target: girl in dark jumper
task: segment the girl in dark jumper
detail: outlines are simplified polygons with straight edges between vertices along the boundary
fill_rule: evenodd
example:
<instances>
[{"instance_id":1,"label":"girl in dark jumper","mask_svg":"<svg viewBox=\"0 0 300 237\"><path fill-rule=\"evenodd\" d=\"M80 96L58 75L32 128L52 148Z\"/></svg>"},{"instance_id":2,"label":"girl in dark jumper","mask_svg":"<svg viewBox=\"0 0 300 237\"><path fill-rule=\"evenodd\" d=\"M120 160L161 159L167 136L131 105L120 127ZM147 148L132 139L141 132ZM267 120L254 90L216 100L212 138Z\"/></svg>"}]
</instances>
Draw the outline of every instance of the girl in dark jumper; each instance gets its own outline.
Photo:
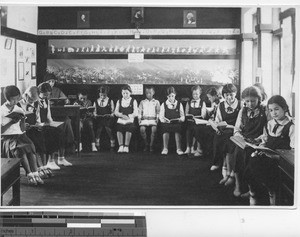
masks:
<instances>
[{"instance_id":1,"label":"girl in dark jumper","mask_svg":"<svg viewBox=\"0 0 300 237\"><path fill-rule=\"evenodd\" d=\"M270 115L272 118L263 129L263 134L260 138L261 141L260 146L264 146L273 150L278 149L294 149L294 138L295 128L290 115L288 106L284 98L278 94L269 99L268 104L268 108ZM269 195L270 205L276 205L276 190L278 186L278 168L277 159L267 152L260 152L256 151L247 159L248 161L245 173L245 180L249 186L250 194L250 205L257 205L257 198L258 194L257 187L262 184L267 188Z\"/></svg>"},{"instance_id":2,"label":"girl in dark jumper","mask_svg":"<svg viewBox=\"0 0 300 237\"><path fill-rule=\"evenodd\" d=\"M132 134L136 130L135 119L138 115L138 110L137 101L130 96L132 93L131 87L128 85L126 85L122 87L122 99L117 101L115 112L116 117L118 117L116 129L117 131L117 135L119 146L118 153L128 153L129 151L129 146ZM125 132L125 136L123 135ZM125 139L125 144L124 142Z\"/></svg>"},{"instance_id":3,"label":"girl in dark jumper","mask_svg":"<svg viewBox=\"0 0 300 237\"><path fill-rule=\"evenodd\" d=\"M227 169L226 173L223 178L220 182L220 184L224 184L228 180L230 172L230 166L229 161L231 158L234 148L230 140L233 133L233 127L236 121L236 119L240 109L240 105L239 101L235 97L237 92L237 88L232 84L226 84L222 90L222 94L226 101L221 102L218 107L217 110L215 121L217 123L224 121L229 125L228 127L220 130L216 129L213 142L213 165L210 170L217 169L221 165L225 163ZM226 155L224 163L224 155Z\"/></svg>"},{"instance_id":4,"label":"girl in dark jumper","mask_svg":"<svg viewBox=\"0 0 300 237\"><path fill-rule=\"evenodd\" d=\"M262 98L261 91L256 87L252 86L245 89L242 93L242 98L244 102L244 106L239 114L235 125L234 136L239 136L249 141L253 141L263 133L263 128L267 122L267 112L265 106L261 104ZM235 183L234 196L240 196L241 192L241 182L242 180L240 176L244 169L244 163L247 152L247 149L243 150L239 146L235 146L234 153L231 161L232 169L232 173L229 178L226 184L229 185Z\"/></svg>"},{"instance_id":5,"label":"girl in dark jumper","mask_svg":"<svg viewBox=\"0 0 300 237\"><path fill-rule=\"evenodd\" d=\"M182 123L185 119L183 106L180 102L175 99L176 95L176 91L174 87L168 87L167 90L167 100L163 103L161 105L159 118L161 123L161 131L163 135L163 149L161 154L163 155L167 155L168 153L168 147L170 131L175 133L176 149L176 151L178 155L182 155L184 154L182 150L181 149L181 129ZM171 123L173 119L175 123Z\"/></svg>"},{"instance_id":6,"label":"girl in dark jumper","mask_svg":"<svg viewBox=\"0 0 300 237\"><path fill-rule=\"evenodd\" d=\"M114 124L114 102L108 96L109 91L109 87L105 86L101 86L98 91L99 95L99 98L95 101L94 105L95 109L94 115L96 122L96 145L99 149L100 145L100 136L103 129L104 127L110 139L110 146L112 151L115 147L115 139L112 132L112 128Z\"/></svg>"}]
</instances>

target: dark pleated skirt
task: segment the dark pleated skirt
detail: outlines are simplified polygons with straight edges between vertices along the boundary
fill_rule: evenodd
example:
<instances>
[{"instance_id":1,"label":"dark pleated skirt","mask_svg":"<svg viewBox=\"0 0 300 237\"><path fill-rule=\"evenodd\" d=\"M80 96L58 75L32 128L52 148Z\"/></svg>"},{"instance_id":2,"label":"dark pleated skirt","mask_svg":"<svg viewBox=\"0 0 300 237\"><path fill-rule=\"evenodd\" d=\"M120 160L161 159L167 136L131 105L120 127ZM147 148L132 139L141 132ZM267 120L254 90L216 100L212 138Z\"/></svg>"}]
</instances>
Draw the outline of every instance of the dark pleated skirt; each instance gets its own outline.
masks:
<instances>
[{"instance_id":1,"label":"dark pleated skirt","mask_svg":"<svg viewBox=\"0 0 300 237\"><path fill-rule=\"evenodd\" d=\"M179 123L175 124L167 123L161 123L160 126L161 124L160 130L161 128L161 132L162 134L167 133L173 132L176 133L181 133L182 129L182 125Z\"/></svg>"},{"instance_id":2,"label":"dark pleated skirt","mask_svg":"<svg viewBox=\"0 0 300 237\"><path fill-rule=\"evenodd\" d=\"M2 150L4 154L7 158L22 158L24 154L25 155L29 153L36 154L36 150L34 145L32 141L28 138L28 136L24 133L25 134L12 135L2 136Z\"/></svg>"}]
</instances>

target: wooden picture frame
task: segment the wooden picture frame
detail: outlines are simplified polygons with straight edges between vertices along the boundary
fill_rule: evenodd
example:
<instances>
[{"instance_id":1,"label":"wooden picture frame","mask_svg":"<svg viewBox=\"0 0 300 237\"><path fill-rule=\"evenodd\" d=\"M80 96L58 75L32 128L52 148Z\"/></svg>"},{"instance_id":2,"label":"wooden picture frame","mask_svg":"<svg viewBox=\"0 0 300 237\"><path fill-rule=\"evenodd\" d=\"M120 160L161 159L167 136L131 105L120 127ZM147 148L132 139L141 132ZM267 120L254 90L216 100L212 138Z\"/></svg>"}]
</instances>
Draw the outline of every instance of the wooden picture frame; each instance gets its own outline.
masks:
<instances>
[{"instance_id":1,"label":"wooden picture frame","mask_svg":"<svg viewBox=\"0 0 300 237\"><path fill-rule=\"evenodd\" d=\"M90 28L90 12L88 11L78 11L77 14L77 28Z\"/></svg>"},{"instance_id":2,"label":"wooden picture frame","mask_svg":"<svg viewBox=\"0 0 300 237\"><path fill-rule=\"evenodd\" d=\"M25 72L24 66L24 62L18 62L18 80L20 81L24 80L24 70Z\"/></svg>"},{"instance_id":3,"label":"wooden picture frame","mask_svg":"<svg viewBox=\"0 0 300 237\"><path fill-rule=\"evenodd\" d=\"M131 23L134 23L138 25L142 23L144 23L144 8L142 7L132 7L131 12Z\"/></svg>"},{"instance_id":4,"label":"wooden picture frame","mask_svg":"<svg viewBox=\"0 0 300 237\"><path fill-rule=\"evenodd\" d=\"M32 63L31 64L31 78L32 80L36 79L36 63L34 62Z\"/></svg>"},{"instance_id":5,"label":"wooden picture frame","mask_svg":"<svg viewBox=\"0 0 300 237\"><path fill-rule=\"evenodd\" d=\"M184 10L183 13L183 27L190 27L194 28L197 27L197 19L196 10Z\"/></svg>"},{"instance_id":6,"label":"wooden picture frame","mask_svg":"<svg viewBox=\"0 0 300 237\"><path fill-rule=\"evenodd\" d=\"M5 41L5 46L3 47L7 50L10 50L12 45L12 39L11 38L7 38Z\"/></svg>"}]
</instances>

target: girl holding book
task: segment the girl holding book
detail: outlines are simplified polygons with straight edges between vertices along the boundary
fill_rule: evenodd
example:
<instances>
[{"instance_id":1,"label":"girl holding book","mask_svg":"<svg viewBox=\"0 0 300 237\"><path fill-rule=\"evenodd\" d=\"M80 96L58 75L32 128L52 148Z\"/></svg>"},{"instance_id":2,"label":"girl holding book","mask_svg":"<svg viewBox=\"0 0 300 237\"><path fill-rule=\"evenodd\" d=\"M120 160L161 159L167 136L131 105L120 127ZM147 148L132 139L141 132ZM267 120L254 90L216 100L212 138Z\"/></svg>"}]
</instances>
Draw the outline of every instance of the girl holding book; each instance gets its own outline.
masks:
<instances>
[{"instance_id":1,"label":"girl holding book","mask_svg":"<svg viewBox=\"0 0 300 237\"><path fill-rule=\"evenodd\" d=\"M138 112L137 101L131 97L132 91L130 85L126 85L122 87L121 91L122 95L122 99L117 101L116 105L115 114L118 119L116 128L117 132L117 136L119 145L118 153L128 153L129 151L129 147L132 135L132 133L136 131L135 119L138 115Z\"/></svg>"},{"instance_id":2,"label":"girl holding book","mask_svg":"<svg viewBox=\"0 0 300 237\"><path fill-rule=\"evenodd\" d=\"M287 150L294 149L295 145L294 141L295 139L295 126L292 121L288 106L285 99L279 95L275 95L270 98L267 104L271 119L263 129L263 135L259 138L261 146L269 148L273 150L278 149L285 149ZM248 163L245 172L245 180L249 186L250 194L250 205L254 205L258 204L258 198L260 195L258 187L263 184L267 188L269 195L270 205L276 205L276 193L279 181L278 164L278 159L267 151L260 152L256 151L247 159Z\"/></svg>"},{"instance_id":3,"label":"girl holding book","mask_svg":"<svg viewBox=\"0 0 300 237\"><path fill-rule=\"evenodd\" d=\"M234 148L235 148L234 144L230 140L230 138L233 134L233 128L236 122L237 117L240 110L240 103L236 98L237 88L232 84L225 84L222 90L222 94L225 100L219 104L216 114L215 123L218 124L224 122L228 125L223 128L215 128L216 134L215 132L213 143L213 165L210 170L218 169L220 165L224 163L223 159L225 154L225 161L227 169L224 178L219 183L227 185L226 183L229 177L231 171L231 167L230 160L233 154Z\"/></svg>"},{"instance_id":4,"label":"girl holding book","mask_svg":"<svg viewBox=\"0 0 300 237\"><path fill-rule=\"evenodd\" d=\"M178 155L183 155L184 153L181 148L181 134L182 124L185 120L185 116L183 106L180 102L175 99L176 95L176 91L174 87L173 88L172 86L167 88L167 100L161 104L159 117L161 124L161 131L163 135L163 149L161 154L163 155L167 155L168 153L168 147L170 132L175 132L176 151Z\"/></svg>"},{"instance_id":5,"label":"girl holding book","mask_svg":"<svg viewBox=\"0 0 300 237\"><path fill-rule=\"evenodd\" d=\"M261 104L262 98L261 91L256 87L252 86L246 88L242 93L241 97L244 102L244 106L240 111L236 122L234 132L234 136L239 136L248 141L253 141L263 133L263 128L267 122L267 114L266 107ZM247 150L248 149L244 150L238 146L235 146L234 153L231 159L232 168L232 172L227 181L227 185L235 183L234 195L238 197L241 193L242 182L241 175L244 169L244 161L247 156Z\"/></svg>"},{"instance_id":6,"label":"girl holding book","mask_svg":"<svg viewBox=\"0 0 300 237\"><path fill-rule=\"evenodd\" d=\"M86 134L89 138L91 142L92 152L97 151L97 149L95 143L95 136L94 129L93 116L94 108L93 112L89 112L89 109L92 109L92 102L88 99L87 98L87 91L82 91L78 92L78 98L74 103L74 105L79 105L81 111L84 111L84 113L81 113L80 124L80 130L81 134ZM82 143L80 140L79 148L80 152L82 149Z\"/></svg>"},{"instance_id":7,"label":"girl holding book","mask_svg":"<svg viewBox=\"0 0 300 237\"><path fill-rule=\"evenodd\" d=\"M110 140L110 145L111 151L113 151L115 147L115 139L112 130L114 123L114 102L108 96L109 91L109 87L107 86L101 86L98 91L99 97L95 102L94 105L95 108L94 115L96 122L96 145L99 149L100 147L100 138L102 130L105 128Z\"/></svg>"},{"instance_id":8,"label":"girl holding book","mask_svg":"<svg viewBox=\"0 0 300 237\"><path fill-rule=\"evenodd\" d=\"M193 99L189 102L186 105L185 111L186 115L187 124L186 133L186 149L185 154L190 154L190 153L194 154L195 157L198 157L202 155L202 151L200 146L200 142L197 142L197 148L195 149L196 138L195 137L195 131L198 129L202 130L199 128L207 125L196 125L195 123L195 119L200 119L202 120L206 118L206 105L204 101L200 98L202 90L200 86L196 85L191 88L192 94Z\"/></svg>"},{"instance_id":9,"label":"girl holding book","mask_svg":"<svg viewBox=\"0 0 300 237\"><path fill-rule=\"evenodd\" d=\"M21 94L19 89L15 86L11 85L6 87L3 92L6 101L1 107L0 114L1 112L1 140L2 146L3 156L10 158L21 158L21 164L25 170L28 181L28 183L32 185L43 184L44 182L40 177L38 173L36 154L36 150L33 143L22 130L24 126L25 111L17 105L20 99ZM12 118L6 117L13 112L17 115Z\"/></svg>"},{"instance_id":10,"label":"girl holding book","mask_svg":"<svg viewBox=\"0 0 300 237\"><path fill-rule=\"evenodd\" d=\"M37 160L38 170L40 177L45 178L51 177L52 173L50 169L46 167L46 155L50 152L46 145L46 141L45 134L42 128L36 124L37 120L37 110L39 109L38 100L38 89L36 86L32 86L24 91L22 98L19 103L24 110L24 111L31 112L31 114L27 116L26 121L25 119L26 125L26 132L27 136L31 139L35 146L37 154ZM51 152L52 154L55 150ZM58 150L58 146L57 148L56 150Z\"/></svg>"},{"instance_id":11,"label":"girl holding book","mask_svg":"<svg viewBox=\"0 0 300 237\"><path fill-rule=\"evenodd\" d=\"M70 144L70 140L72 140L73 136L70 137L70 133L68 132L71 128L70 129L71 124L66 121L57 127L48 126L44 127L44 130L47 135L45 136L47 139L46 143L48 143L51 150L52 151L58 147L59 147L58 152L58 165L56 164L54 158L54 154L53 152L48 161L47 166L52 170L58 170L60 169L59 165L66 166L72 166L72 164L66 160L65 155L65 151L66 147ZM51 91L51 86L47 83L42 83L38 86L39 92L39 108L37 111L38 116L37 117L37 124L49 124L53 123L52 115L51 114L50 103L48 99L50 95Z\"/></svg>"}]
</instances>

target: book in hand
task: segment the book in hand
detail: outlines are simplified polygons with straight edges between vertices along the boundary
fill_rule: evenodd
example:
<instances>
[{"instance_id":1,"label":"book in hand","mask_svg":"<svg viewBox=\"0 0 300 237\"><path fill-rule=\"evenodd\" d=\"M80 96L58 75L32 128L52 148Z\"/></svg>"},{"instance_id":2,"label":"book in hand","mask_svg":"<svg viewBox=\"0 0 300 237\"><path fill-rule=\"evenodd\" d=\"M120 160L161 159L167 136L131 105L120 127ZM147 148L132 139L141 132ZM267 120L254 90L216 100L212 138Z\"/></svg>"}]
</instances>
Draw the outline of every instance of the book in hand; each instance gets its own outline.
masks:
<instances>
[{"instance_id":1,"label":"book in hand","mask_svg":"<svg viewBox=\"0 0 300 237\"><path fill-rule=\"evenodd\" d=\"M215 131L219 130L220 131L224 130L226 128L232 128L233 130L234 126L232 125L227 124L227 122L226 121L222 121L218 123L215 122L211 120L209 120L208 125L210 125Z\"/></svg>"},{"instance_id":2,"label":"book in hand","mask_svg":"<svg viewBox=\"0 0 300 237\"><path fill-rule=\"evenodd\" d=\"M143 119L142 121L141 119L140 126L156 126L157 124L156 120Z\"/></svg>"},{"instance_id":3,"label":"book in hand","mask_svg":"<svg viewBox=\"0 0 300 237\"><path fill-rule=\"evenodd\" d=\"M117 123L122 124L124 125L133 123L134 122L134 118L125 119L121 118L118 118Z\"/></svg>"},{"instance_id":4,"label":"book in hand","mask_svg":"<svg viewBox=\"0 0 300 237\"><path fill-rule=\"evenodd\" d=\"M165 118L166 123L168 123L175 124L180 123L180 119L179 118L171 119Z\"/></svg>"},{"instance_id":5,"label":"book in hand","mask_svg":"<svg viewBox=\"0 0 300 237\"><path fill-rule=\"evenodd\" d=\"M207 120L195 118L194 120L196 125L202 125L200 124L207 125L208 123L208 121Z\"/></svg>"},{"instance_id":6,"label":"book in hand","mask_svg":"<svg viewBox=\"0 0 300 237\"><path fill-rule=\"evenodd\" d=\"M17 106L15 106L15 107L12 112L11 112L4 117L6 117L12 119L17 119L26 118L26 117L31 115L32 113L33 115L33 112L27 111L25 111L21 108Z\"/></svg>"},{"instance_id":7,"label":"book in hand","mask_svg":"<svg viewBox=\"0 0 300 237\"><path fill-rule=\"evenodd\" d=\"M96 117L111 117L111 114L107 114L99 115L97 113Z\"/></svg>"},{"instance_id":8,"label":"book in hand","mask_svg":"<svg viewBox=\"0 0 300 237\"><path fill-rule=\"evenodd\" d=\"M201 115L195 116L191 114L186 114L186 116L185 116L188 121L195 121L195 119L202 119L202 116Z\"/></svg>"},{"instance_id":9,"label":"book in hand","mask_svg":"<svg viewBox=\"0 0 300 237\"><path fill-rule=\"evenodd\" d=\"M87 114L88 113L93 113L95 109L95 107L91 106L89 107L80 107L80 115L83 116Z\"/></svg>"},{"instance_id":10,"label":"book in hand","mask_svg":"<svg viewBox=\"0 0 300 237\"><path fill-rule=\"evenodd\" d=\"M31 127L35 127L40 128L48 126L53 127L58 127L64 123L64 122L57 121L53 121L51 122L40 123L33 125L31 125Z\"/></svg>"}]
</instances>

